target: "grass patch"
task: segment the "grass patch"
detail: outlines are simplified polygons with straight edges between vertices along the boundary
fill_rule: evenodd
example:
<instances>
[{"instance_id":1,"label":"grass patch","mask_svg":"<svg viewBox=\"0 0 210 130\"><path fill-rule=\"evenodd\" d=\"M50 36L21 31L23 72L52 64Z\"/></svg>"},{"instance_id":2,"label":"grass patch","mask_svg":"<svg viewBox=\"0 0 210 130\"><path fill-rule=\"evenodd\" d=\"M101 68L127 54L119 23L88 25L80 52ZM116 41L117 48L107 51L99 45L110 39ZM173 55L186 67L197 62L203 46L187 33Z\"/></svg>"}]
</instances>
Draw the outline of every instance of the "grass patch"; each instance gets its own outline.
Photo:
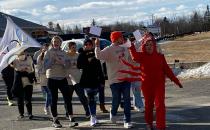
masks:
<instances>
[{"instance_id":1,"label":"grass patch","mask_svg":"<svg viewBox=\"0 0 210 130\"><path fill-rule=\"evenodd\" d=\"M210 60L210 39L205 39L207 40L199 41L194 40L192 41L174 41L170 43L166 44L161 44L161 46L162 50L165 55L166 59L168 63L173 63L175 59L179 59L182 62L195 62L200 61L209 62Z\"/></svg>"}]
</instances>

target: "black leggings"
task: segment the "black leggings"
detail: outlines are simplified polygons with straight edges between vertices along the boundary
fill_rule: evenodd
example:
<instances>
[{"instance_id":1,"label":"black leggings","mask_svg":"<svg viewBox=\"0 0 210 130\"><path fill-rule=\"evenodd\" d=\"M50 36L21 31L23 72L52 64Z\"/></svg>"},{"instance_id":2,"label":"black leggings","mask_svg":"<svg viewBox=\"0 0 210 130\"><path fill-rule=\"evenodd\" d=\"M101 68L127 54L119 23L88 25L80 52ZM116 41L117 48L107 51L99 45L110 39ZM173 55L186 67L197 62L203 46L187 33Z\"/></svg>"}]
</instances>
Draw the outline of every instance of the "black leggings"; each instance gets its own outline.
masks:
<instances>
[{"instance_id":1,"label":"black leggings","mask_svg":"<svg viewBox=\"0 0 210 130\"><path fill-rule=\"evenodd\" d=\"M25 86L22 90L23 92L18 96L17 97L17 101L19 113L21 115L25 114L24 113L24 99L25 101L25 102L28 114L31 115L32 115L32 107L31 98L32 100L33 86L31 85L27 85L29 86Z\"/></svg>"},{"instance_id":2,"label":"black leggings","mask_svg":"<svg viewBox=\"0 0 210 130\"><path fill-rule=\"evenodd\" d=\"M72 101L73 92L75 91L77 95L79 98L79 99L83 106L86 113L86 115L90 115L89 109L88 106L88 101L86 95L85 97L84 89L78 84L74 84L76 85L69 85L69 90L70 88L69 93L70 97L71 95L71 99ZM66 106L67 107L65 103L65 108L67 111L67 109ZM68 114L67 112L66 114Z\"/></svg>"},{"instance_id":3,"label":"black leggings","mask_svg":"<svg viewBox=\"0 0 210 130\"><path fill-rule=\"evenodd\" d=\"M51 112L53 117L57 117L57 109L58 93L58 89L59 89L63 96L63 98L67 108L67 113L70 115L74 114L73 113L71 99L72 101L71 97L72 98L69 93L70 90L69 89L68 83L66 78L59 80L49 78L48 81L48 86L51 92L52 96Z\"/></svg>"},{"instance_id":4,"label":"black leggings","mask_svg":"<svg viewBox=\"0 0 210 130\"><path fill-rule=\"evenodd\" d=\"M3 79L7 88L7 96L9 100L12 100L13 98L11 91L12 86L13 88L14 76L6 77L8 76L2 76Z\"/></svg>"}]
</instances>

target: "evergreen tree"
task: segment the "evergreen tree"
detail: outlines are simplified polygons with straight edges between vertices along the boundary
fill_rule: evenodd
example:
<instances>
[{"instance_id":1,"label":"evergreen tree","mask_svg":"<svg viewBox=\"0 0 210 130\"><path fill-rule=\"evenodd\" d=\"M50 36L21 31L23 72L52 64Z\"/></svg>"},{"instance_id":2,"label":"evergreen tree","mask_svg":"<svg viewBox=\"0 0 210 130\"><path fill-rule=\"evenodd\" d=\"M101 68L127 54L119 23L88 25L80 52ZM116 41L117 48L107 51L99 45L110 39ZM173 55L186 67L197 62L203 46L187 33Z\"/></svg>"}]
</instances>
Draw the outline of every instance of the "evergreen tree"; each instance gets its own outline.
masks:
<instances>
[{"instance_id":1,"label":"evergreen tree","mask_svg":"<svg viewBox=\"0 0 210 130\"><path fill-rule=\"evenodd\" d=\"M96 22L95 19L93 19L91 25L92 26L96 26Z\"/></svg>"},{"instance_id":2,"label":"evergreen tree","mask_svg":"<svg viewBox=\"0 0 210 130\"><path fill-rule=\"evenodd\" d=\"M207 5L207 8L204 14L204 31L209 31L210 29L210 16L209 5Z\"/></svg>"},{"instance_id":3,"label":"evergreen tree","mask_svg":"<svg viewBox=\"0 0 210 130\"><path fill-rule=\"evenodd\" d=\"M59 34L63 34L63 32L59 24L60 23L57 23L55 29L55 31L59 32Z\"/></svg>"}]
</instances>

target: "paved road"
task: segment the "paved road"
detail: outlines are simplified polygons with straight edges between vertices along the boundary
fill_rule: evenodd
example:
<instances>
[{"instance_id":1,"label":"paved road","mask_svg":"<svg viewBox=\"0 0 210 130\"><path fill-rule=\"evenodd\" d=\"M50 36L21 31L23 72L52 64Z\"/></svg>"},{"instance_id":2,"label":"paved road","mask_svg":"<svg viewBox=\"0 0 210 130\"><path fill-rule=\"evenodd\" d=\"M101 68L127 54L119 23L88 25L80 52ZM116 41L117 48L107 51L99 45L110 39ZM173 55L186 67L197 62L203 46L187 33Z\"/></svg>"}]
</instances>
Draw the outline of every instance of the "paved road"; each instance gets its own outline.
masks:
<instances>
[{"instance_id":1,"label":"paved road","mask_svg":"<svg viewBox=\"0 0 210 130\"><path fill-rule=\"evenodd\" d=\"M192 80L182 81L185 87L182 89L177 88L173 83L167 81L166 94L167 118L167 130L210 130L210 79L203 79L199 80ZM42 95L38 86L34 87L33 102L33 113L36 117L32 120L29 120L26 118L22 120L17 120L17 107L13 106L11 107L7 106L5 87L1 80L0 83L0 130L54 130L56 129L51 127L51 122L48 117L43 114L43 108L44 102L42 98ZM104 129L117 129L123 129L123 112L119 107L119 119L116 125L109 122L109 114L104 114L98 111L97 113L100 124L93 128L89 127L89 123L87 119L84 118L84 112L82 107L76 96L74 94L73 102L74 106L73 106L76 119L79 123L79 126L74 129L85 129L83 130L92 129L97 129L95 130ZM133 129L144 130L145 125L144 118L143 114L132 110L132 121L135 126ZM65 127L59 130L71 130L68 127L68 120L65 118L62 98L60 98L59 101L58 111L61 122ZM111 95L109 87L106 87L106 95L107 109L110 105L111 101Z\"/></svg>"}]
</instances>

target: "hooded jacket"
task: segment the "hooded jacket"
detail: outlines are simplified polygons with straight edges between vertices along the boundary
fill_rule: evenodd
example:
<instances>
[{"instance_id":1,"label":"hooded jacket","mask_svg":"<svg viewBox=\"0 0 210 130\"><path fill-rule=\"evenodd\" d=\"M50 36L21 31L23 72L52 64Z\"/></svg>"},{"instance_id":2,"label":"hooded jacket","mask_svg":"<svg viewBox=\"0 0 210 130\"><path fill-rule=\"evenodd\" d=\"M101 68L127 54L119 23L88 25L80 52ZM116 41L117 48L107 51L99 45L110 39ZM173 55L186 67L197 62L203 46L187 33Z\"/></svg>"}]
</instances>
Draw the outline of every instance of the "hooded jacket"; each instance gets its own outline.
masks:
<instances>
[{"instance_id":1,"label":"hooded jacket","mask_svg":"<svg viewBox=\"0 0 210 130\"><path fill-rule=\"evenodd\" d=\"M101 65L100 60L96 59L95 55L94 50L83 50L79 55L77 61L77 68L82 70L82 73L80 81L80 85L84 88L93 88L93 89L97 88L102 84L104 84L105 80L103 74Z\"/></svg>"},{"instance_id":2,"label":"hooded jacket","mask_svg":"<svg viewBox=\"0 0 210 130\"><path fill-rule=\"evenodd\" d=\"M169 67L165 59L164 55L157 52L156 43L155 38L150 35L145 35L143 38L141 48L142 52L136 52L134 45L132 45L129 49L131 56L133 60L140 63L141 64L140 68L141 72L142 87L142 91L144 95L145 99L145 119L146 123L152 127L153 123L153 109L155 103L156 111L156 127L159 129L165 129L166 126L165 119L165 78L166 76L176 83L179 87L183 87L179 81L173 73L171 69ZM146 44L148 40L152 41L153 52L150 54L146 52Z\"/></svg>"},{"instance_id":3,"label":"hooded jacket","mask_svg":"<svg viewBox=\"0 0 210 130\"><path fill-rule=\"evenodd\" d=\"M140 76L142 77L138 80L141 80L143 83L142 87L144 88L144 84L148 84L145 86L150 87L155 87L152 85L159 86L165 86L165 78L166 76L176 83L176 84L180 86L181 85L179 81L173 73L171 69L169 67L165 59L164 55L157 52L156 42L154 38L149 35L145 35L141 43L141 52L137 52L133 43L132 45L129 49L131 56L132 59L137 62L141 64L140 68L141 72ZM152 54L148 54L146 51L145 44L146 46L147 41L151 40L153 44L153 50ZM129 78L131 79L119 79L122 80L128 80L132 81L137 79L133 79ZM129 73L132 75L132 73L130 72L126 72ZM132 67L133 66L129 65L130 66ZM124 62L126 65L125 61ZM128 66L128 63L127 64Z\"/></svg>"}]
</instances>

